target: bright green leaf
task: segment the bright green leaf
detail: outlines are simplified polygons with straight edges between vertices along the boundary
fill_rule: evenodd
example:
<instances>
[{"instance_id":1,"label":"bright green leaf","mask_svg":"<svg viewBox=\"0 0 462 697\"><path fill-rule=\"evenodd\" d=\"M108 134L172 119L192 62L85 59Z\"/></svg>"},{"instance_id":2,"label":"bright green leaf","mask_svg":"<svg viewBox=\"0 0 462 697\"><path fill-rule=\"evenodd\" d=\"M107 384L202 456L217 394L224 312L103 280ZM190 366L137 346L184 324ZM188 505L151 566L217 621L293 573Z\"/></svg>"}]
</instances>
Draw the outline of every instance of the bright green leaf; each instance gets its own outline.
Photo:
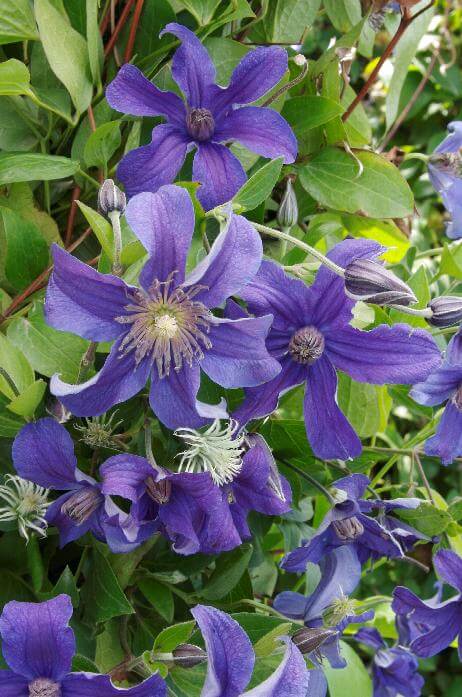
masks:
<instances>
[{"instance_id":1,"label":"bright green leaf","mask_svg":"<svg viewBox=\"0 0 462 697\"><path fill-rule=\"evenodd\" d=\"M101 167L106 165L121 143L120 125L117 121L106 123L100 126L91 134L86 143L84 149L84 160L88 166L97 166Z\"/></svg>"},{"instance_id":2,"label":"bright green leaf","mask_svg":"<svg viewBox=\"0 0 462 697\"><path fill-rule=\"evenodd\" d=\"M10 59L0 64L0 95L5 96L13 96L24 95L30 92L30 76L28 68L21 62L15 59Z\"/></svg>"},{"instance_id":3,"label":"bright green leaf","mask_svg":"<svg viewBox=\"0 0 462 697\"><path fill-rule=\"evenodd\" d=\"M2 153L0 156L0 185L9 184L15 182L22 182L38 180L49 180L60 179L71 176L76 173L79 168L79 163L73 161L65 157L51 155L38 153Z\"/></svg>"},{"instance_id":4,"label":"bright green leaf","mask_svg":"<svg viewBox=\"0 0 462 697\"><path fill-rule=\"evenodd\" d=\"M3 0L0 4L0 45L22 41L33 40L38 38L37 30L30 0Z\"/></svg>"},{"instance_id":5,"label":"bright green leaf","mask_svg":"<svg viewBox=\"0 0 462 697\"><path fill-rule=\"evenodd\" d=\"M82 591L82 598L85 603L87 620L93 624L107 621L112 618L133 613L134 611L123 591L107 559L97 550L93 548L90 570Z\"/></svg>"},{"instance_id":6,"label":"bright green leaf","mask_svg":"<svg viewBox=\"0 0 462 697\"><path fill-rule=\"evenodd\" d=\"M281 157L267 163L252 175L236 194L233 200L233 204L237 204L244 210L252 210L258 206L264 200L269 197L279 177L283 162L283 158Z\"/></svg>"},{"instance_id":7,"label":"bright green leaf","mask_svg":"<svg viewBox=\"0 0 462 697\"><path fill-rule=\"evenodd\" d=\"M238 583L247 567L253 550L252 545L245 543L234 550L221 554L217 561L215 570L201 593L202 597L209 601L213 601L223 597L229 593Z\"/></svg>"},{"instance_id":8,"label":"bright green leaf","mask_svg":"<svg viewBox=\"0 0 462 697\"><path fill-rule=\"evenodd\" d=\"M47 243L42 236L40 231L34 223L24 219L12 210L0 206L0 214L5 235L6 243L5 274L8 281L17 291L21 291L40 275L49 264L49 252ZM33 248L33 254L30 253Z\"/></svg>"}]
</instances>

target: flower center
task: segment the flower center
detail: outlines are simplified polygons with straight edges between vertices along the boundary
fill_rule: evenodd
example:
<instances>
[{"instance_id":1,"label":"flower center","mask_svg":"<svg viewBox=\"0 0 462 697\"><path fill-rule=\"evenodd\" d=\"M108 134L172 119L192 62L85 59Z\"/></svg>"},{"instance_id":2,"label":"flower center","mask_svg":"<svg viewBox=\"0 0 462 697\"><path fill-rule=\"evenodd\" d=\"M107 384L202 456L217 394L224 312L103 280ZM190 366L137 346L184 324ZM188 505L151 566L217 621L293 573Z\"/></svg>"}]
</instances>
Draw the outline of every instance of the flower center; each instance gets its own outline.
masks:
<instances>
[{"instance_id":1,"label":"flower center","mask_svg":"<svg viewBox=\"0 0 462 697\"><path fill-rule=\"evenodd\" d=\"M324 350L325 342L323 335L314 326L306 326L295 332L291 338L289 344L289 353L296 362L302 364L310 365L316 362L321 356Z\"/></svg>"},{"instance_id":2,"label":"flower center","mask_svg":"<svg viewBox=\"0 0 462 697\"><path fill-rule=\"evenodd\" d=\"M87 486L74 493L61 507L61 512L66 515L77 525L83 524L97 509L103 501L103 497L99 490L93 486Z\"/></svg>"},{"instance_id":3,"label":"flower center","mask_svg":"<svg viewBox=\"0 0 462 697\"><path fill-rule=\"evenodd\" d=\"M46 535L47 522L44 516L49 505L47 500L48 490L16 475L6 475L4 484L0 486L0 500L2 504L0 508L0 522L17 521L19 532L24 539L29 540L29 529L42 536Z\"/></svg>"},{"instance_id":4,"label":"flower center","mask_svg":"<svg viewBox=\"0 0 462 697\"><path fill-rule=\"evenodd\" d=\"M205 141L210 139L214 132L215 124L213 116L209 109L201 108L194 108L189 110L186 119L186 124L189 134L196 140L201 141Z\"/></svg>"},{"instance_id":5,"label":"flower center","mask_svg":"<svg viewBox=\"0 0 462 697\"><path fill-rule=\"evenodd\" d=\"M460 384L457 389L454 395L453 396L452 400L457 409L462 412L462 384Z\"/></svg>"},{"instance_id":6,"label":"flower center","mask_svg":"<svg viewBox=\"0 0 462 697\"><path fill-rule=\"evenodd\" d=\"M229 483L238 475L242 467L242 455L245 451L243 446L245 437L242 433L236 435L239 427L238 423L232 420L222 430L219 420L215 420L211 426L204 432L200 432L193 429L185 428L178 429L175 434L183 439L188 444L189 448L180 454L181 458L178 471L195 472L209 472L215 484L219 486Z\"/></svg>"},{"instance_id":7,"label":"flower center","mask_svg":"<svg viewBox=\"0 0 462 697\"><path fill-rule=\"evenodd\" d=\"M172 287L174 273L164 282L154 281L147 294L140 291L136 291L133 303L126 306L127 315L115 318L119 323L132 325L120 346L121 355L125 355L134 349L136 365L149 355L152 363L156 365L160 379L170 374L172 363L176 371L181 370L184 361L191 367L193 359L200 360L204 357L204 350L211 349L211 343L207 336L210 326L210 311L200 302L194 301L194 297L202 290L204 286L196 285L186 290L180 287Z\"/></svg>"},{"instance_id":8,"label":"flower center","mask_svg":"<svg viewBox=\"0 0 462 697\"><path fill-rule=\"evenodd\" d=\"M336 598L323 614L324 623L328 627L334 627L347 617L355 614L355 610L357 605L357 601L342 594L340 597Z\"/></svg>"},{"instance_id":9,"label":"flower center","mask_svg":"<svg viewBox=\"0 0 462 697\"><path fill-rule=\"evenodd\" d=\"M355 515L351 517L331 522L338 538L343 541L352 541L364 533L364 527Z\"/></svg>"},{"instance_id":10,"label":"flower center","mask_svg":"<svg viewBox=\"0 0 462 697\"><path fill-rule=\"evenodd\" d=\"M29 683L29 697L61 697L61 688L59 684L53 681L46 678L38 678Z\"/></svg>"},{"instance_id":11,"label":"flower center","mask_svg":"<svg viewBox=\"0 0 462 697\"><path fill-rule=\"evenodd\" d=\"M453 152L436 153L430 157L429 162L440 172L457 177L462 177L462 149L457 150L459 151Z\"/></svg>"},{"instance_id":12,"label":"flower center","mask_svg":"<svg viewBox=\"0 0 462 697\"><path fill-rule=\"evenodd\" d=\"M171 481L166 478L155 481L153 477L149 476L145 479L146 490L150 498L159 505L166 504L170 499L172 487Z\"/></svg>"}]
</instances>

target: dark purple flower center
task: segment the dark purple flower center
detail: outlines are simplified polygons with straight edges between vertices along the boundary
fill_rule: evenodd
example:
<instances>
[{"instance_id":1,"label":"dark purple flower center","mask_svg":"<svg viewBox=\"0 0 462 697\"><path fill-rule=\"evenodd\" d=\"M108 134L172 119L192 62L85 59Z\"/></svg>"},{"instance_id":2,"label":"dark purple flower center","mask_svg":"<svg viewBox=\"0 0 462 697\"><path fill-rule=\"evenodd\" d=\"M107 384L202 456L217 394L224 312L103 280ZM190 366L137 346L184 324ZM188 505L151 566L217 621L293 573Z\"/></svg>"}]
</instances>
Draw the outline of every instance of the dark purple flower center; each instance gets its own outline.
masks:
<instances>
[{"instance_id":1,"label":"dark purple flower center","mask_svg":"<svg viewBox=\"0 0 462 697\"><path fill-rule=\"evenodd\" d=\"M121 355L125 355L131 351L135 350L135 360L137 365L145 358L149 356L152 364L156 365L160 379L169 375L172 364L176 371L180 371L184 362L191 366L194 359L201 360L204 356L204 350L210 349L212 344L207 336L210 326L211 315L208 307L192 299L204 288L199 285L186 289L172 285L173 273L166 282L154 281L147 294L136 290L132 303L126 306L127 314L116 318L119 323L132 325L120 346Z\"/></svg>"},{"instance_id":2,"label":"dark purple flower center","mask_svg":"<svg viewBox=\"0 0 462 697\"><path fill-rule=\"evenodd\" d=\"M158 481L155 481L153 477L149 476L145 481L146 489L149 496L154 502L160 505L168 503L171 495L172 485L170 480L165 478Z\"/></svg>"},{"instance_id":3,"label":"dark purple flower center","mask_svg":"<svg viewBox=\"0 0 462 697\"><path fill-rule=\"evenodd\" d=\"M321 356L324 350L325 345L325 341L323 336L319 330L312 326L306 326L294 333L289 342L289 353L296 362L302 364L310 365L316 362Z\"/></svg>"},{"instance_id":4,"label":"dark purple flower center","mask_svg":"<svg viewBox=\"0 0 462 697\"><path fill-rule=\"evenodd\" d=\"M210 139L214 132L215 124L213 116L210 110L203 108L193 108L188 111L186 118L186 124L188 132L195 140L201 141L205 141Z\"/></svg>"},{"instance_id":5,"label":"dark purple flower center","mask_svg":"<svg viewBox=\"0 0 462 697\"><path fill-rule=\"evenodd\" d=\"M333 520L332 525L338 538L342 541L350 541L355 539L364 533L364 528L362 524L355 515L352 517L334 521Z\"/></svg>"},{"instance_id":6,"label":"dark purple flower center","mask_svg":"<svg viewBox=\"0 0 462 697\"><path fill-rule=\"evenodd\" d=\"M462 383L457 389L453 397L453 402L457 409L462 412Z\"/></svg>"},{"instance_id":7,"label":"dark purple flower center","mask_svg":"<svg viewBox=\"0 0 462 697\"><path fill-rule=\"evenodd\" d=\"M61 513L68 516L72 521L78 525L83 524L97 509L103 501L103 497L101 493L96 487L89 486L84 487L73 494L61 507Z\"/></svg>"},{"instance_id":8,"label":"dark purple flower center","mask_svg":"<svg viewBox=\"0 0 462 697\"><path fill-rule=\"evenodd\" d=\"M61 697L61 688L59 684L47 678L38 678L29 683L29 697Z\"/></svg>"}]
</instances>

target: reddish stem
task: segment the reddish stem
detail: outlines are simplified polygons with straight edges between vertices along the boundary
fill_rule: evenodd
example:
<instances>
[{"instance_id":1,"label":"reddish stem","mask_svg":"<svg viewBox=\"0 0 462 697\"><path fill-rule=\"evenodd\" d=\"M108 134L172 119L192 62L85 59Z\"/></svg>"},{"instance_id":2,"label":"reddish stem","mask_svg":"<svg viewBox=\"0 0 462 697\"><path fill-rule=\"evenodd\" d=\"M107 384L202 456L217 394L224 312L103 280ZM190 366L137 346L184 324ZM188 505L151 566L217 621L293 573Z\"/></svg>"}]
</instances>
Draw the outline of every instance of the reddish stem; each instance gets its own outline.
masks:
<instances>
[{"instance_id":1,"label":"reddish stem","mask_svg":"<svg viewBox=\"0 0 462 697\"><path fill-rule=\"evenodd\" d=\"M93 133L96 129L96 123L93 110L92 105L89 105L88 110L87 110L90 127Z\"/></svg>"},{"instance_id":2,"label":"reddish stem","mask_svg":"<svg viewBox=\"0 0 462 697\"><path fill-rule=\"evenodd\" d=\"M137 32L139 24L144 3L144 0L137 0L132 20L128 39L124 55L124 62L126 63L130 61L132 57Z\"/></svg>"},{"instance_id":3,"label":"reddish stem","mask_svg":"<svg viewBox=\"0 0 462 697\"><path fill-rule=\"evenodd\" d=\"M103 36L107 30L109 26L111 19L111 7L109 6L105 15L100 25L100 32L101 36ZM114 0L114 6L117 6L119 0Z\"/></svg>"},{"instance_id":4,"label":"reddish stem","mask_svg":"<svg viewBox=\"0 0 462 697\"><path fill-rule=\"evenodd\" d=\"M79 197L81 193L81 189L79 186L75 186L71 194L71 201L69 213L67 223L65 236L64 243L66 247L70 244L74 227L77 210L77 205L76 201Z\"/></svg>"},{"instance_id":5,"label":"reddish stem","mask_svg":"<svg viewBox=\"0 0 462 697\"><path fill-rule=\"evenodd\" d=\"M110 54L113 49L121 31L123 28L127 20L132 7L136 0L128 0L121 14L113 33L110 38L104 49L104 54L106 57Z\"/></svg>"}]
</instances>

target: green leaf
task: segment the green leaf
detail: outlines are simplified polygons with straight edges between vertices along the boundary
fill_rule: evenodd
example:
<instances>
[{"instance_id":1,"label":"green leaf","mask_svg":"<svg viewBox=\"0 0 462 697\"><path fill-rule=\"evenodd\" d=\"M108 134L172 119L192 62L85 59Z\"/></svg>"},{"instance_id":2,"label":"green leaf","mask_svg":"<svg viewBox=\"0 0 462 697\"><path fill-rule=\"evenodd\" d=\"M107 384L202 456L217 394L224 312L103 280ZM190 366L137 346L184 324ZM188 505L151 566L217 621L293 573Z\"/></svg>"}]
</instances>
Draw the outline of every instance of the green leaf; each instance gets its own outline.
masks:
<instances>
[{"instance_id":1,"label":"green leaf","mask_svg":"<svg viewBox=\"0 0 462 697\"><path fill-rule=\"evenodd\" d=\"M347 32L361 20L361 4L360 0L324 0L324 6L329 18L336 29L343 33Z\"/></svg>"},{"instance_id":2,"label":"green leaf","mask_svg":"<svg viewBox=\"0 0 462 697\"><path fill-rule=\"evenodd\" d=\"M15 59L10 59L0 64L0 95L5 96L13 96L24 95L30 93L30 76L28 68L21 62Z\"/></svg>"},{"instance_id":3,"label":"green leaf","mask_svg":"<svg viewBox=\"0 0 462 697\"><path fill-rule=\"evenodd\" d=\"M7 407L9 400L4 395L0 394L0 437L10 438L14 437L17 433L24 425L24 420L18 416L9 411Z\"/></svg>"},{"instance_id":4,"label":"green leaf","mask_svg":"<svg viewBox=\"0 0 462 697\"><path fill-rule=\"evenodd\" d=\"M27 418L31 418L34 414L41 401L45 393L46 387L45 381L41 380L37 380L27 388L18 396L13 399L8 406L8 409L12 412L20 416Z\"/></svg>"},{"instance_id":5,"label":"green leaf","mask_svg":"<svg viewBox=\"0 0 462 697\"><path fill-rule=\"evenodd\" d=\"M429 502L424 502L415 509L399 509L398 516L424 534L430 537L443 533L451 522L452 520L450 513L444 510L437 508Z\"/></svg>"},{"instance_id":6,"label":"green leaf","mask_svg":"<svg viewBox=\"0 0 462 697\"><path fill-rule=\"evenodd\" d=\"M38 38L36 26L30 0L3 0L0 4L0 45L30 40L34 40Z\"/></svg>"},{"instance_id":7,"label":"green leaf","mask_svg":"<svg viewBox=\"0 0 462 697\"><path fill-rule=\"evenodd\" d=\"M72 672L78 672L97 673L99 672L99 668L96 663L95 663L87 657L81 654L76 653L72 660ZM110 666L113 667L114 663Z\"/></svg>"},{"instance_id":8,"label":"green leaf","mask_svg":"<svg viewBox=\"0 0 462 697\"><path fill-rule=\"evenodd\" d=\"M458 280L462 280L462 242L458 242L450 245L443 241L444 250L443 251L438 272L438 276L448 274Z\"/></svg>"},{"instance_id":9,"label":"green leaf","mask_svg":"<svg viewBox=\"0 0 462 697\"><path fill-rule=\"evenodd\" d=\"M137 585L143 594L155 609L168 623L172 622L174 614L174 602L172 592L168 587L152 578L147 577L140 579Z\"/></svg>"},{"instance_id":10,"label":"green leaf","mask_svg":"<svg viewBox=\"0 0 462 697\"><path fill-rule=\"evenodd\" d=\"M28 570L32 580L32 585L35 592L39 592L43 585L45 577L45 571L38 539L36 535L31 535L27 544L26 549L28 565Z\"/></svg>"},{"instance_id":11,"label":"green leaf","mask_svg":"<svg viewBox=\"0 0 462 697\"><path fill-rule=\"evenodd\" d=\"M247 567L253 551L252 545L246 543L231 551L223 553L217 560L215 570L201 592L201 596L210 602L222 598L230 592L238 583Z\"/></svg>"},{"instance_id":12,"label":"green leaf","mask_svg":"<svg viewBox=\"0 0 462 697\"><path fill-rule=\"evenodd\" d=\"M313 22L321 4L321 0L275 0L270 5L268 15L265 19L265 23L268 40L275 43L291 43L296 44L300 43L306 32Z\"/></svg>"},{"instance_id":13,"label":"green leaf","mask_svg":"<svg viewBox=\"0 0 462 697\"><path fill-rule=\"evenodd\" d=\"M359 166L353 157L344 151L330 146L323 150L300 170L300 180L305 190L323 206L351 213L360 213L376 218L401 218L412 214L414 205L412 193L406 181L396 167L380 156L368 151L356 151L355 155L362 164L364 171L360 174Z\"/></svg>"},{"instance_id":14,"label":"green leaf","mask_svg":"<svg viewBox=\"0 0 462 697\"><path fill-rule=\"evenodd\" d=\"M0 206L0 213L6 240L5 274L8 281L17 291L21 291L40 275L49 264L49 252L47 243L43 238L40 231L33 222L24 219L12 210Z\"/></svg>"},{"instance_id":15,"label":"green leaf","mask_svg":"<svg viewBox=\"0 0 462 697\"><path fill-rule=\"evenodd\" d=\"M2 153L0 156L0 185L9 184L15 182L22 182L38 180L50 180L59 179L71 176L77 172L80 164L65 157L36 153Z\"/></svg>"},{"instance_id":16,"label":"green leaf","mask_svg":"<svg viewBox=\"0 0 462 697\"><path fill-rule=\"evenodd\" d=\"M341 653L347 662L347 666L342 669L334 669L326 662L323 668L328 684L330 697L345 697L345 687L350 686L354 691L355 697L372 697L372 682L367 670L357 654L350 645L343 641L340 641Z\"/></svg>"},{"instance_id":17,"label":"green leaf","mask_svg":"<svg viewBox=\"0 0 462 697\"><path fill-rule=\"evenodd\" d=\"M233 613L232 617L237 621L247 634L253 644L255 644L276 628L286 624L286 620L278 618L254 613L243 613Z\"/></svg>"},{"instance_id":18,"label":"green leaf","mask_svg":"<svg viewBox=\"0 0 462 697\"><path fill-rule=\"evenodd\" d=\"M24 353L32 367L39 373L48 377L57 373L67 382L75 382L79 372L80 362L88 346L88 341L74 335L56 330L46 324L43 314L43 304L37 301L29 312L28 317L14 319L8 327L7 334L8 339Z\"/></svg>"},{"instance_id":19,"label":"green leaf","mask_svg":"<svg viewBox=\"0 0 462 697\"><path fill-rule=\"evenodd\" d=\"M352 380L346 375L340 372L339 376L338 401L340 408L355 430L361 439L374 436L380 429L382 418L380 407L381 395L382 391L387 389L364 383L358 383Z\"/></svg>"},{"instance_id":20,"label":"green leaf","mask_svg":"<svg viewBox=\"0 0 462 697\"><path fill-rule=\"evenodd\" d=\"M113 261L113 232L110 222L99 213L79 200L77 204L94 232L103 250L110 260Z\"/></svg>"},{"instance_id":21,"label":"green leaf","mask_svg":"<svg viewBox=\"0 0 462 697\"><path fill-rule=\"evenodd\" d=\"M134 613L133 608L122 590L118 581L107 559L97 550L93 548L89 572L82 590L82 598L85 602L86 614L86 619L93 625L100 622L105 622L115 617Z\"/></svg>"},{"instance_id":22,"label":"green leaf","mask_svg":"<svg viewBox=\"0 0 462 697\"><path fill-rule=\"evenodd\" d=\"M281 645L280 638L281 636L289 634L292 626L292 622L286 622L277 626L256 642L254 649L257 658L268 656L272 654Z\"/></svg>"},{"instance_id":23,"label":"green leaf","mask_svg":"<svg viewBox=\"0 0 462 697\"><path fill-rule=\"evenodd\" d=\"M281 457L289 458L294 457L306 458L311 456L311 451L307 442L305 425L303 421L293 420L285 420L269 419L259 431L264 436L274 453Z\"/></svg>"},{"instance_id":24,"label":"green leaf","mask_svg":"<svg viewBox=\"0 0 462 697\"><path fill-rule=\"evenodd\" d=\"M17 388L18 393L21 393L34 383L34 372L21 350L15 346L6 338L4 334L0 333L0 365L8 374ZM0 391L10 400L16 396L8 382L0 374Z\"/></svg>"},{"instance_id":25,"label":"green leaf","mask_svg":"<svg viewBox=\"0 0 462 697\"><path fill-rule=\"evenodd\" d=\"M320 126L341 115L344 110L341 104L327 97L308 95L306 96L298 96L287 100L284 104L281 114L290 124L298 137L312 129Z\"/></svg>"},{"instance_id":26,"label":"green leaf","mask_svg":"<svg viewBox=\"0 0 462 697\"><path fill-rule=\"evenodd\" d=\"M246 182L236 194L233 199L233 203L239 205L242 210L252 210L269 197L279 177L283 162L283 158L281 157L267 163L253 174Z\"/></svg>"},{"instance_id":27,"label":"green leaf","mask_svg":"<svg viewBox=\"0 0 462 697\"><path fill-rule=\"evenodd\" d=\"M103 63L103 44L98 21L98 14L99 0L86 0L86 30L88 49L90 69L94 84L101 85L101 71Z\"/></svg>"},{"instance_id":28,"label":"green leaf","mask_svg":"<svg viewBox=\"0 0 462 697\"><path fill-rule=\"evenodd\" d=\"M161 631L155 639L153 649L154 652L158 652L160 653L173 651L177 646L188 641L194 629L196 622L194 620L176 624Z\"/></svg>"},{"instance_id":29,"label":"green leaf","mask_svg":"<svg viewBox=\"0 0 462 697\"><path fill-rule=\"evenodd\" d=\"M448 508L448 513L450 514L454 521L458 522L458 521L462 520L462 497L457 497L453 499Z\"/></svg>"},{"instance_id":30,"label":"green leaf","mask_svg":"<svg viewBox=\"0 0 462 697\"><path fill-rule=\"evenodd\" d=\"M181 5L191 13L196 20L199 26L205 26L211 21L220 2L220 0L181 0Z\"/></svg>"},{"instance_id":31,"label":"green leaf","mask_svg":"<svg viewBox=\"0 0 462 697\"><path fill-rule=\"evenodd\" d=\"M85 144L84 153L84 160L88 166L97 166L101 167L106 165L121 143L120 124L116 121L106 123L98 127L90 136Z\"/></svg>"},{"instance_id":32,"label":"green leaf","mask_svg":"<svg viewBox=\"0 0 462 697\"><path fill-rule=\"evenodd\" d=\"M67 89L70 95L78 113L84 112L90 104L92 96L92 85L87 44L81 34L73 29L67 17L60 12L49 0L35 0L35 14L43 47L49 63L54 73Z\"/></svg>"},{"instance_id":33,"label":"green leaf","mask_svg":"<svg viewBox=\"0 0 462 697\"><path fill-rule=\"evenodd\" d=\"M60 594L65 594L71 597L73 607L78 607L79 603L79 593L74 576L68 566L66 566L54 587L51 597L54 597Z\"/></svg>"}]
</instances>

